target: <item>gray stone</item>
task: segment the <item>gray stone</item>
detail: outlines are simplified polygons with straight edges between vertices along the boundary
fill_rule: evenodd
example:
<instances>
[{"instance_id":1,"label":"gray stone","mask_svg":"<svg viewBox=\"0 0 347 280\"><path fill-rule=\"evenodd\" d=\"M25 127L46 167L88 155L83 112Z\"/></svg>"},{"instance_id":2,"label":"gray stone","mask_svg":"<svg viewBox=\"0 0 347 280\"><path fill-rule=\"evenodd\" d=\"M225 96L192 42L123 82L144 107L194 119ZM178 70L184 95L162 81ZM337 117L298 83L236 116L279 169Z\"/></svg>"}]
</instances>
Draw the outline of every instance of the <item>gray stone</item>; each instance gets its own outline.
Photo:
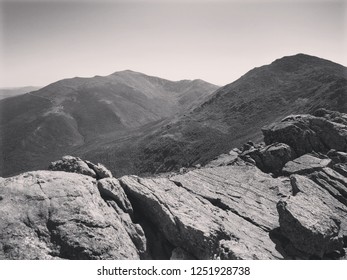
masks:
<instances>
[{"instance_id":1,"label":"gray stone","mask_svg":"<svg viewBox=\"0 0 347 280\"><path fill-rule=\"evenodd\" d=\"M286 201L282 201L278 202L277 207L279 215L279 221L282 234L286 236L298 250L299 250L314 256L322 257L326 254L336 251L341 251L343 247L343 239L341 235L339 235L340 229L340 220L336 217L329 207L324 204L319 198L309 196L303 193L299 193L294 196L289 197Z\"/></svg>"},{"instance_id":2,"label":"gray stone","mask_svg":"<svg viewBox=\"0 0 347 280\"><path fill-rule=\"evenodd\" d=\"M212 259L216 258L235 259L278 259L284 257L275 249L276 245L269 237L269 230L278 226L278 221L276 209L276 204L278 200L278 185L282 183L254 167L229 166L198 169L170 179L162 178L145 179L134 176L125 176L120 178L121 184L130 199L147 219L151 221L172 245L179 247L198 259ZM190 188L195 185L195 189Z\"/></svg>"},{"instance_id":3,"label":"gray stone","mask_svg":"<svg viewBox=\"0 0 347 280\"><path fill-rule=\"evenodd\" d=\"M129 213L132 217L133 213L133 209L132 206L119 182L116 178L105 178L98 181L97 185L101 195L106 199L115 201L120 208L126 213Z\"/></svg>"},{"instance_id":4,"label":"gray stone","mask_svg":"<svg viewBox=\"0 0 347 280\"><path fill-rule=\"evenodd\" d=\"M89 176L96 178L96 174L94 170L89 167L86 162L82 160L78 157L68 156L69 155L62 157L62 159L51 163L48 168L49 170L54 171L62 171L74 173L77 173Z\"/></svg>"},{"instance_id":5,"label":"gray stone","mask_svg":"<svg viewBox=\"0 0 347 280\"><path fill-rule=\"evenodd\" d=\"M307 154L304 155L292 161L287 162L283 168L282 173L286 175L297 174L307 174L312 173L312 172L321 170L326 167L331 165L332 160L328 159L323 159Z\"/></svg>"},{"instance_id":6,"label":"gray stone","mask_svg":"<svg viewBox=\"0 0 347 280\"><path fill-rule=\"evenodd\" d=\"M309 115L293 115L285 118L280 122L277 122L263 128L264 140L267 145L277 142L285 143L293 148L298 156L314 151L319 152L327 152L331 149L335 149L341 151L347 151L347 124L333 121L334 119ZM347 114L341 114L342 118L347 118Z\"/></svg>"},{"instance_id":7,"label":"gray stone","mask_svg":"<svg viewBox=\"0 0 347 280\"><path fill-rule=\"evenodd\" d=\"M87 165L96 173L96 178L98 179L109 178L113 177L111 171L110 171L103 165L99 163L97 164L95 164L91 162L86 160Z\"/></svg>"},{"instance_id":8,"label":"gray stone","mask_svg":"<svg viewBox=\"0 0 347 280\"><path fill-rule=\"evenodd\" d=\"M319 199L328 207L335 217L339 219L341 223L340 227L341 229L341 234L347 239L347 207L342 203L329 191L327 187L323 187L319 185L305 176L297 175L291 175L290 177L292 188L292 192L294 195L299 192L303 193L309 197L314 197ZM305 207L305 205L302 206Z\"/></svg>"},{"instance_id":9,"label":"gray stone","mask_svg":"<svg viewBox=\"0 0 347 280\"><path fill-rule=\"evenodd\" d=\"M295 158L295 152L291 147L286 144L282 143L275 143L259 149L255 148L252 148L247 151L243 152L240 156L244 161L248 157L252 158L255 162L256 166L266 173L270 173L279 174L285 164L289 161Z\"/></svg>"},{"instance_id":10,"label":"gray stone","mask_svg":"<svg viewBox=\"0 0 347 280\"><path fill-rule=\"evenodd\" d=\"M7 259L133 259L139 259L139 254L136 248L124 227L118 214L101 198L94 179L88 176L63 172L38 171L21 174L15 177L8 178L0 182L0 241L0 257Z\"/></svg>"}]
</instances>

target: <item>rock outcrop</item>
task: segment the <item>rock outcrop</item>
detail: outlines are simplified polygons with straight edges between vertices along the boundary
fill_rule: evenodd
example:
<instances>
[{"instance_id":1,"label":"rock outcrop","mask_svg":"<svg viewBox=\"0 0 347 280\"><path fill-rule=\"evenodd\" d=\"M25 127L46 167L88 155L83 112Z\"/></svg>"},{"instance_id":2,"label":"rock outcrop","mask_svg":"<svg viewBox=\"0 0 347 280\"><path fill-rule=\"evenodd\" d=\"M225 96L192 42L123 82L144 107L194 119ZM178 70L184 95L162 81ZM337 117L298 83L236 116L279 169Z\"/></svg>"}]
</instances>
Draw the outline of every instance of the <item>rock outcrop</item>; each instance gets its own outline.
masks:
<instances>
[{"instance_id":1,"label":"rock outcrop","mask_svg":"<svg viewBox=\"0 0 347 280\"><path fill-rule=\"evenodd\" d=\"M331 164L331 160L326 158L322 159L309 154L306 154L294 160L286 163L282 170L282 173L286 175L297 174L306 174L321 170L325 167L327 167Z\"/></svg>"},{"instance_id":2,"label":"rock outcrop","mask_svg":"<svg viewBox=\"0 0 347 280\"><path fill-rule=\"evenodd\" d=\"M347 237L347 158L346 147L347 115L324 110L318 110L315 115L291 116L264 129L265 144L246 143L242 150L235 150L221 156L207 165L187 168L178 173L163 174L156 177L143 178L131 175L116 179L104 166L68 156L50 165L50 171L39 171L26 173L10 178L0 178L0 259L211 259L346 259Z\"/></svg>"},{"instance_id":3,"label":"rock outcrop","mask_svg":"<svg viewBox=\"0 0 347 280\"><path fill-rule=\"evenodd\" d=\"M98 179L108 178L112 177L112 174L106 167L99 163L95 164L89 161L80 159L79 157L68 156L64 156L62 159L51 163L48 168L49 170L56 171L62 171L83 174Z\"/></svg>"},{"instance_id":4,"label":"rock outcrop","mask_svg":"<svg viewBox=\"0 0 347 280\"><path fill-rule=\"evenodd\" d=\"M298 156L314 151L317 152L327 152L331 149L335 149L343 152L347 151L347 143L346 139L347 135L346 114L339 113L337 117L332 117L334 112L323 110L317 110L317 116L309 115L294 115L284 118L281 122L275 123L263 128L264 140L267 145L277 142L284 143L292 147ZM326 114L321 113L326 111Z\"/></svg>"},{"instance_id":5,"label":"rock outcrop","mask_svg":"<svg viewBox=\"0 0 347 280\"><path fill-rule=\"evenodd\" d=\"M286 144L282 143L275 143L269 145L265 147L257 148L253 147L249 149L244 151L240 156L242 159L246 160L250 158L254 160L256 166L263 171L267 173L271 173L275 174L279 174L285 164L296 157L294 151L291 147Z\"/></svg>"},{"instance_id":6,"label":"rock outcrop","mask_svg":"<svg viewBox=\"0 0 347 280\"><path fill-rule=\"evenodd\" d=\"M278 219L276 209L276 204L282 184L280 180L273 179L256 168L247 166L230 166L223 167L200 169L169 178L153 178L145 179L134 176L126 176L119 179L130 199L143 214L164 236L173 246L182 248L198 259L211 259L215 258L236 259L279 259L284 257L275 248L274 244L269 237L269 231L273 228L278 226Z\"/></svg>"},{"instance_id":7,"label":"rock outcrop","mask_svg":"<svg viewBox=\"0 0 347 280\"><path fill-rule=\"evenodd\" d=\"M115 212L100 196L95 180L89 176L62 172L39 171L27 173L0 181L0 259L139 259L140 255L129 234L123 227L120 214Z\"/></svg>"}]
</instances>

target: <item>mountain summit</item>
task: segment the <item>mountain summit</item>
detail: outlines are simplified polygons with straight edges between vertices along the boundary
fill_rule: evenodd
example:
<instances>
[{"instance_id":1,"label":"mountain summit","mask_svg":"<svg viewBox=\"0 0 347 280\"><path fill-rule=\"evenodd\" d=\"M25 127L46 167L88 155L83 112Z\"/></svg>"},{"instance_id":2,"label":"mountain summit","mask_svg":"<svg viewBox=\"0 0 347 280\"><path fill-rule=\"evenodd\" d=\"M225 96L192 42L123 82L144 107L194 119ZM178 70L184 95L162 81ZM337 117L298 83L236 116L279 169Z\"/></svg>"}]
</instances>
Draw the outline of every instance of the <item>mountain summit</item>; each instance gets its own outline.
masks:
<instances>
[{"instance_id":1,"label":"mountain summit","mask_svg":"<svg viewBox=\"0 0 347 280\"><path fill-rule=\"evenodd\" d=\"M102 139L105 135L113 134L110 138L114 140L130 131L178 114L201 102L217 89L217 86L201 81L193 81L187 80L175 82L127 70L114 73L106 77L97 76L90 78L75 78L60 80L41 89L24 95L0 101L0 110L2 117L0 121L1 134L0 139L3 146L3 156L4 162L0 163L0 175L4 176L42 166L58 155L61 156L62 150L79 147L95 140Z\"/></svg>"},{"instance_id":2,"label":"mountain summit","mask_svg":"<svg viewBox=\"0 0 347 280\"><path fill-rule=\"evenodd\" d=\"M210 99L185 116L158 131L156 135L144 140L146 144L141 157L142 161L141 168L143 172L158 172L176 169L182 166L189 166L193 164L204 164L220 154L229 152L232 147L239 146L250 140L262 140L261 127L271 122L280 120L284 117L291 114L309 113L323 107L327 109L347 112L347 68L343 66L327 60L303 54L285 57L276 60L271 64L253 69L234 82L222 87L213 94Z\"/></svg>"}]
</instances>

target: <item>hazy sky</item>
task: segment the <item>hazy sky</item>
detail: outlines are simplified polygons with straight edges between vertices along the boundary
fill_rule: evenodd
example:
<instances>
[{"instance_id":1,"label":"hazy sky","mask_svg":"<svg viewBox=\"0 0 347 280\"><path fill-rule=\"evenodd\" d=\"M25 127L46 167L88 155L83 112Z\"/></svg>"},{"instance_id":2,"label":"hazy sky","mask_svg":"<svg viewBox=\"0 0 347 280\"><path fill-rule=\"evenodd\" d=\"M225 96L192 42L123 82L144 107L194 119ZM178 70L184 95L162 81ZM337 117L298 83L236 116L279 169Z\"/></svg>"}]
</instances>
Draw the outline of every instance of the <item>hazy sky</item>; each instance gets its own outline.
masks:
<instances>
[{"instance_id":1,"label":"hazy sky","mask_svg":"<svg viewBox=\"0 0 347 280\"><path fill-rule=\"evenodd\" d=\"M347 66L346 22L347 16L345 1L313 1L274 0L260 1L209 1L205 0L177 1L124 0L104 1L32 1L0 0L0 87L37 85L43 86L63 78L78 76L87 77L97 75L107 75L117 71L128 69L173 80L200 78L219 85L230 83L252 68L270 63L277 58L298 53L305 53L329 59Z\"/></svg>"}]
</instances>

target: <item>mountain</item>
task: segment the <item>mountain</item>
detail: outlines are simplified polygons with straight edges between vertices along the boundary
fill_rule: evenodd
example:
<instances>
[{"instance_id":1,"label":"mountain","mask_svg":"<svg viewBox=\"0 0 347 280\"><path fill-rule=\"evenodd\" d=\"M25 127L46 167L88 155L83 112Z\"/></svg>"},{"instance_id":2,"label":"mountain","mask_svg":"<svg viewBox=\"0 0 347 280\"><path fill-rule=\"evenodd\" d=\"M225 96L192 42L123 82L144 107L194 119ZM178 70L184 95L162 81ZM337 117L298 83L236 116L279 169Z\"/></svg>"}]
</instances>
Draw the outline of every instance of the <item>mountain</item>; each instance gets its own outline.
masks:
<instances>
[{"instance_id":1,"label":"mountain","mask_svg":"<svg viewBox=\"0 0 347 280\"><path fill-rule=\"evenodd\" d=\"M8 97L12 97L18 95L24 94L29 92L39 90L40 88L41 87L28 86L27 87L23 87L7 88L0 88L0 100Z\"/></svg>"},{"instance_id":2,"label":"mountain","mask_svg":"<svg viewBox=\"0 0 347 280\"><path fill-rule=\"evenodd\" d=\"M0 168L3 177L23 171L41 168L50 161L67 153L107 165L116 177L127 174L149 174L172 171L198 164L204 165L220 155L250 140L262 141L261 128L270 122L277 121L290 114L310 113L321 107L342 112L347 112L347 88L346 67L324 59L303 54L280 58L268 65L253 69L236 81L216 90L215 86L199 80L174 82L130 71L117 72L106 77L76 78L59 81L36 92L0 101L0 110L3 116L0 123L3 158Z\"/></svg>"},{"instance_id":3,"label":"mountain","mask_svg":"<svg viewBox=\"0 0 347 280\"><path fill-rule=\"evenodd\" d=\"M104 138L115 140L147 125L179 114L205 100L218 87L201 80L184 80L175 82L127 70L127 71L116 72L106 77L96 76L92 78L73 78L58 81L39 90L23 95L0 101L0 110L2 117L0 121L2 153L3 160L0 164L1 176L5 176L27 170L35 169L46 165L52 159L62 155L67 151L87 144L92 141L100 141Z\"/></svg>"},{"instance_id":4,"label":"mountain","mask_svg":"<svg viewBox=\"0 0 347 280\"><path fill-rule=\"evenodd\" d=\"M280 58L271 64L253 69L234 82L219 89L205 102L187 114L160 128L137 144L140 147L138 151L139 157L137 168L138 173L148 173L176 170L183 166L191 166L195 164L204 164L210 161L220 154L227 153L233 148L241 145L249 140L257 141L262 139L261 128L269 122L277 121L290 114L310 113L321 107L342 112L347 112L347 70L344 66L316 57L302 54Z\"/></svg>"}]
</instances>

